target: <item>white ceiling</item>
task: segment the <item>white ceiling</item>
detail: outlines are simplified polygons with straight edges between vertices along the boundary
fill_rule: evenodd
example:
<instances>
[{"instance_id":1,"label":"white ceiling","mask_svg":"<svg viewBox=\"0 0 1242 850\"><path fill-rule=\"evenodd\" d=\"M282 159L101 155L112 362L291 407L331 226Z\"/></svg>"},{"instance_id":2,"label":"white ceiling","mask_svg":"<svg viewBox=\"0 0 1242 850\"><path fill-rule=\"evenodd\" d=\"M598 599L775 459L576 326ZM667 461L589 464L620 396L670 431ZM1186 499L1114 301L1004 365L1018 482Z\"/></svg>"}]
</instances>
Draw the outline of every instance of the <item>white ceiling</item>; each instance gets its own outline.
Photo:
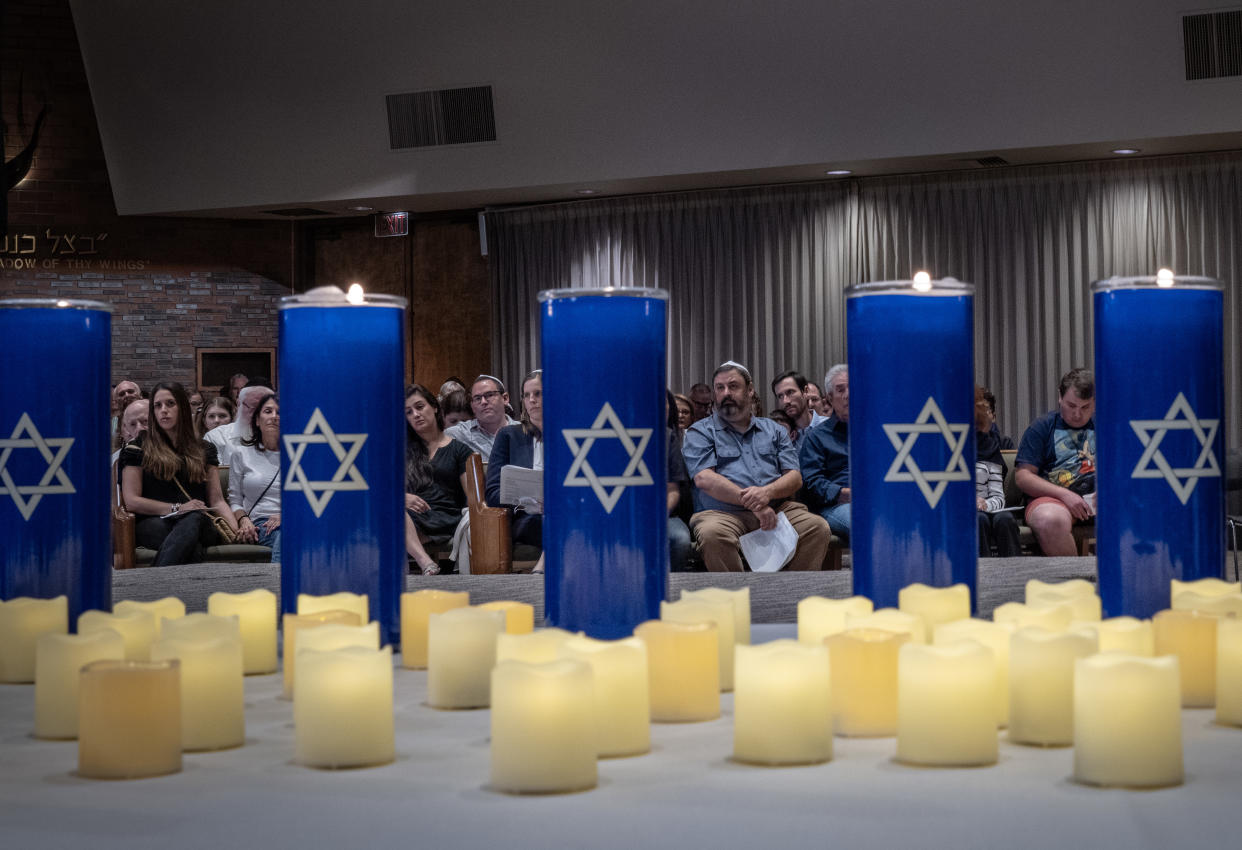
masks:
<instances>
[{"instance_id":1,"label":"white ceiling","mask_svg":"<svg viewBox=\"0 0 1242 850\"><path fill-rule=\"evenodd\" d=\"M778 0L724 4L716 0L524 0L352 0L214 0L208 3L71 0L118 209L122 213L268 217L267 209L308 206L336 215L357 215L352 206L425 211L572 199L587 189L601 195L824 179L826 168L849 168L857 176L971 168L985 155L1023 164L1107 158L1114 147L1137 147L1146 155L1242 148L1242 77L1190 82L1184 80L1180 2L1133 0L1123 3L872 0ZM493 86L498 139L482 144L390 151L384 98L386 94L485 84Z\"/></svg>"}]
</instances>

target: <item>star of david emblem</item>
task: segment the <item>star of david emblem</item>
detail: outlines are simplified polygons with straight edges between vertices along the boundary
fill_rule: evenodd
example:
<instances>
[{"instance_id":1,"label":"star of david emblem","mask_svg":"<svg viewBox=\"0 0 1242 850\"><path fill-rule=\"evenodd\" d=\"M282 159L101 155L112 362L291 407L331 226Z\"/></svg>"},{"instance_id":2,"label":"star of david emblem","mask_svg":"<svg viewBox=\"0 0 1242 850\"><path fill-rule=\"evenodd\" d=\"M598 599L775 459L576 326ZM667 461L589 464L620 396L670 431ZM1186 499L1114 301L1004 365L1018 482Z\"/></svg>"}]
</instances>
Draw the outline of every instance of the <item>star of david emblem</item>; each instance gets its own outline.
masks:
<instances>
[{"instance_id":1,"label":"star of david emblem","mask_svg":"<svg viewBox=\"0 0 1242 850\"><path fill-rule=\"evenodd\" d=\"M1212 447L1219 425L1219 419L1198 419L1183 393L1179 392L1163 418L1158 420L1131 420L1130 425L1145 448L1132 473L1134 479L1164 478L1184 506L1187 503L1199 479L1220 476L1220 469ZM1173 430L1190 430L1199 443L1200 449L1193 467L1172 467L1160 449L1160 445L1167 432Z\"/></svg>"},{"instance_id":2,"label":"star of david emblem","mask_svg":"<svg viewBox=\"0 0 1242 850\"><path fill-rule=\"evenodd\" d=\"M930 396L913 423L883 424L883 429L897 453L883 480L887 482L915 482L932 510L936 507L948 483L954 481L971 481L973 477L962 455L970 424L949 424L934 399ZM921 434L939 434L950 448L951 456L943 471L922 471L910 455L915 443Z\"/></svg>"},{"instance_id":3,"label":"star of david emblem","mask_svg":"<svg viewBox=\"0 0 1242 850\"><path fill-rule=\"evenodd\" d=\"M10 437L0 439L0 495L10 495L24 520L28 521L44 495L63 494L72 494L77 491L61 466L74 441L73 437L57 438L43 438L27 413L23 412ZM15 482L7 465L13 449L35 448L47 464L47 468L35 485L20 485Z\"/></svg>"},{"instance_id":4,"label":"star of david emblem","mask_svg":"<svg viewBox=\"0 0 1242 850\"><path fill-rule=\"evenodd\" d=\"M367 438L368 434L339 434L334 432L319 408L315 408L303 432L297 435L287 435L283 437L290 461L290 466L284 486L286 491L303 491L315 516L320 517L334 494L341 491L364 491L370 488L354 463ZM329 480L309 481L301 465L303 455L308 445L327 444L338 462L338 468Z\"/></svg>"},{"instance_id":5,"label":"star of david emblem","mask_svg":"<svg viewBox=\"0 0 1242 850\"><path fill-rule=\"evenodd\" d=\"M650 485L654 483L642 455L652 435L651 428L625 428L609 403L605 402L590 428L582 429L564 429L562 433L575 457L564 481L566 487L591 487L606 512L610 514L626 487ZM629 459L621 475L601 476L596 473L587 458L597 439L618 439L628 454Z\"/></svg>"}]
</instances>

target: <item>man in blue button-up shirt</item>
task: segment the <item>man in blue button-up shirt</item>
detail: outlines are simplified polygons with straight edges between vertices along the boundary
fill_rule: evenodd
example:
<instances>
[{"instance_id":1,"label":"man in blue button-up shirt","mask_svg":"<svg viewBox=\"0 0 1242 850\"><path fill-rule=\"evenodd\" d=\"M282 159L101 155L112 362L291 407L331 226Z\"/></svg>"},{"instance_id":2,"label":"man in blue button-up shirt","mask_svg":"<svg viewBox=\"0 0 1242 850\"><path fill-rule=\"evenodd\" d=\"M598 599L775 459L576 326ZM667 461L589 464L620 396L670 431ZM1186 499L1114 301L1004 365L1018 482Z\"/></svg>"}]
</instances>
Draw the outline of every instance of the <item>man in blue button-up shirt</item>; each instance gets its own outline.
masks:
<instances>
[{"instance_id":1,"label":"man in blue button-up shirt","mask_svg":"<svg viewBox=\"0 0 1242 850\"><path fill-rule=\"evenodd\" d=\"M851 495L849 473L849 445L848 438L849 396L848 369L843 363L832 367L825 377L825 387L833 415L807 433L799 449L799 458L804 482L803 495L809 507L820 514L829 524L834 534L848 540L851 526Z\"/></svg>"},{"instance_id":2,"label":"man in blue button-up shirt","mask_svg":"<svg viewBox=\"0 0 1242 850\"><path fill-rule=\"evenodd\" d=\"M776 512L784 513L799 536L798 546L787 568L795 570L821 569L831 536L825 521L791 498L803 484L796 453L785 429L771 420L752 416L750 398L753 387L751 377L744 367L730 361L719 367L713 376L714 413L694 423L686 433L683 450L688 470L698 490L697 512L692 516L690 526L698 540L705 565L711 571L743 571L739 541L741 535L757 529L771 530L776 527Z\"/></svg>"}]
</instances>

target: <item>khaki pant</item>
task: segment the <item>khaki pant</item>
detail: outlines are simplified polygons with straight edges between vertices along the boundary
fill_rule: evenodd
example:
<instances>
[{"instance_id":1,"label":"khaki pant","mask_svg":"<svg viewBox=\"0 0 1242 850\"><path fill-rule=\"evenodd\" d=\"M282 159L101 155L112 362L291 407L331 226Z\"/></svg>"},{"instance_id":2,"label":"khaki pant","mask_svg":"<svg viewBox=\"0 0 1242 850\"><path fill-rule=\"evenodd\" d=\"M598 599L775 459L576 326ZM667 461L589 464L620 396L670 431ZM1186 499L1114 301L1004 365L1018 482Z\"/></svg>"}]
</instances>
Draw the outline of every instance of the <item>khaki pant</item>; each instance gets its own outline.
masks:
<instances>
[{"instance_id":1,"label":"khaki pant","mask_svg":"<svg viewBox=\"0 0 1242 850\"><path fill-rule=\"evenodd\" d=\"M696 513L691 518L690 526L699 544L702 558L708 571L729 571L740 572L744 569L739 543L740 535L759 529L759 519L750 511L729 512L709 510ZM829 547L831 533L828 524L822 517L812 513L801 503L791 500L783 503L779 510L786 515L800 539L795 552L785 570L821 570Z\"/></svg>"}]
</instances>

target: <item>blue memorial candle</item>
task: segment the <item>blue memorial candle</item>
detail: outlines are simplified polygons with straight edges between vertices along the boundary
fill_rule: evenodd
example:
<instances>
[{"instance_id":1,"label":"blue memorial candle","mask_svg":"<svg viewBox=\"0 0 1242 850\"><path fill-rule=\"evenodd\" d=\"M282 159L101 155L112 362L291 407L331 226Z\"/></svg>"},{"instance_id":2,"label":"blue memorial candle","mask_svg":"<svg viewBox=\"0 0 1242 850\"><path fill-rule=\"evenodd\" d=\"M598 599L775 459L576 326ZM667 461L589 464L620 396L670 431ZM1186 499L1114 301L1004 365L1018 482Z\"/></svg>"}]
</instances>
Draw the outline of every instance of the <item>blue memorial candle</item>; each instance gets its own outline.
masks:
<instances>
[{"instance_id":1,"label":"blue memorial candle","mask_svg":"<svg viewBox=\"0 0 1242 850\"><path fill-rule=\"evenodd\" d=\"M26 596L39 598L68 596L70 624L86 609L111 609L110 442L111 307L96 301L0 300L0 361L4 370L3 391L0 395L0 554L0 600Z\"/></svg>"},{"instance_id":2,"label":"blue memorial candle","mask_svg":"<svg viewBox=\"0 0 1242 850\"><path fill-rule=\"evenodd\" d=\"M1093 284L1097 443L1097 554L1099 589L1105 616L1149 617L1170 605L1170 579L1190 580L1222 576L1225 554L1223 334L1223 291L1217 280L1176 276L1164 271L1157 277L1108 279Z\"/></svg>"},{"instance_id":3,"label":"blue memorial candle","mask_svg":"<svg viewBox=\"0 0 1242 850\"><path fill-rule=\"evenodd\" d=\"M851 509L851 546L855 594L871 598L877 607L896 607L900 589L916 581L936 588L964 582L971 590L972 608L976 608L977 532L974 462L973 286L953 280L933 281L922 275L919 280L860 284L847 289L847 319Z\"/></svg>"},{"instance_id":4,"label":"blue memorial candle","mask_svg":"<svg viewBox=\"0 0 1242 850\"><path fill-rule=\"evenodd\" d=\"M384 640L395 642L399 626L399 602L407 571L404 532L405 423L403 409L405 299L351 291L349 297L333 286L282 299L279 315L281 422L283 458L281 591L283 611L295 613L298 593L321 595L344 591L368 595L371 617L379 622Z\"/></svg>"},{"instance_id":5,"label":"blue memorial candle","mask_svg":"<svg viewBox=\"0 0 1242 850\"><path fill-rule=\"evenodd\" d=\"M545 459L544 490L545 612L547 624L605 639L625 637L642 621L658 619L667 584L666 349L666 292L654 289L575 289L541 292Z\"/></svg>"}]
</instances>

